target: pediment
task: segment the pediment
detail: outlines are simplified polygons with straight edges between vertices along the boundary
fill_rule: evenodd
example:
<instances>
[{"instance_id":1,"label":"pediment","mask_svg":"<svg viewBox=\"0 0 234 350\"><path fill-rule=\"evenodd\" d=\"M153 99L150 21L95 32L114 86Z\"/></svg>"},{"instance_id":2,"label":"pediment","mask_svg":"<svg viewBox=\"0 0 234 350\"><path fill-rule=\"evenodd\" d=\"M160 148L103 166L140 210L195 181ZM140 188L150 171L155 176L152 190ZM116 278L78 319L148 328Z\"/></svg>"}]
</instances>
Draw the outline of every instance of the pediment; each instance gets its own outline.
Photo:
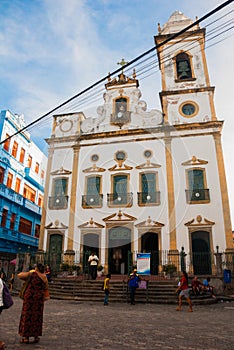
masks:
<instances>
[{"instance_id":1,"label":"pediment","mask_svg":"<svg viewBox=\"0 0 234 350\"><path fill-rule=\"evenodd\" d=\"M68 228L69 227L65 225L57 219L53 222L50 222L49 224L44 227L47 229L63 229L63 230Z\"/></svg>"},{"instance_id":2,"label":"pediment","mask_svg":"<svg viewBox=\"0 0 234 350\"><path fill-rule=\"evenodd\" d=\"M98 167L95 165L93 165L93 166L83 170L84 173L88 173L101 172L105 172L106 170L106 169L99 167Z\"/></svg>"},{"instance_id":3,"label":"pediment","mask_svg":"<svg viewBox=\"0 0 234 350\"><path fill-rule=\"evenodd\" d=\"M103 221L108 222L117 222L115 221L121 222L119 221L126 222L126 221L131 222L137 220L136 218L126 213L123 213L120 209L118 213L115 213L103 219Z\"/></svg>"},{"instance_id":4,"label":"pediment","mask_svg":"<svg viewBox=\"0 0 234 350\"><path fill-rule=\"evenodd\" d=\"M91 217L89 221L82 224L77 227L82 228L104 228L104 226L103 225L98 223L93 220L93 217L92 219Z\"/></svg>"},{"instance_id":5,"label":"pediment","mask_svg":"<svg viewBox=\"0 0 234 350\"><path fill-rule=\"evenodd\" d=\"M124 164L118 165L120 164L115 164L115 165L107 170L112 171L120 171L127 170L131 170L134 168L132 167Z\"/></svg>"},{"instance_id":6,"label":"pediment","mask_svg":"<svg viewBox=\"0 0 234 350\"><path fill-rule=\"evenodd\" d=\"M193 157L189 160L182 163L182 165L187 166L192 166L203 165L208 163L208 161L200 159L199 159L195 156L191 156Z\"/></svg>"},{"instance_id":7,"label":"pediment","mask_svg":"<svg viewBox=\"0 0 234 350\"><path fill-rule=\"evenodd\" d=\"M144 227L150 228L148 227L155 228L160 228L166 225L163 225L165 224L152 220L150 216L146 219L146 220L139 223L135 225L138 228L146 228Z\"/></svg>"},{"instance_id":8,"label":"pediment","mask_svg":"<svg viewBox=\"0 0 234 350\"><path fill-rule=\"evenodd\" d=\"M215 224L216 223L212 221L205 218L201 218L203 217L200 215L198 215L194 220L194 218L189 221L183 225L188 226L211 226Z\"/></svg>"},{"instance_id":9,"label":"pediment","mask_svg":"<svg viewBox=\"0 0 234 350\"><path fill-rule=\"evenodd\" d=\"M60 167L60 168L52 172L51 171L51 175L68 175L72 173L71 171L67 170L62 167Z\"/></svg>"},{"instance_id":10,"label":"pediment","mask_svg":"<svg viewBox=\"0 0 234 350\"><path fill-rule=\"evenodd\" d=\"M161 166L160 164L152 163L151 164L150 160L147 160L147 162L139 165L135 167L137 168L135 169L147 169L156 168L160 168Z\"/></svg>"}]
</instances>

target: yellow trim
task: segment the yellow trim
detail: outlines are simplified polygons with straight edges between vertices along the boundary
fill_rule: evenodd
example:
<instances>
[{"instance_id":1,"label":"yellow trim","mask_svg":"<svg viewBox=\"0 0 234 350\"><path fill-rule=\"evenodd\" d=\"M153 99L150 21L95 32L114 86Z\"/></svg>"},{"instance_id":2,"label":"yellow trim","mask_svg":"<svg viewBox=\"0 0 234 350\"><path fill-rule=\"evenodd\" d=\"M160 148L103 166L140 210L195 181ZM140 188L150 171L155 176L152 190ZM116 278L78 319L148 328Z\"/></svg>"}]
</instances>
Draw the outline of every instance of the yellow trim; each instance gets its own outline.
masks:
<instances>
[{"instance_id":1,"label":"yellow trim","mask_svg":"<svg viewBox=\"0 0 234 350\"><path fill-rule=\"evenodd\" d=\"M73 250L74 233L75 229L75 216L76 200L76 196L78 180L78 170L79 152L80 148L78 147L74 147L73 152L74 150L73 156L73 160L72 179L71 190L70 199L69 218L68 233L68 237L67 250Z\"/></svg>"},{"instance_id":2,"label":"yellow trim","mask_svg":"<svg viewBox=\"0 0 234 350\"><path fill-rule=\"evenodd\" d=\"M49 193L50 173L51 173L53 156L54 150L53 148L49 148L48 151L48 158L46 175L44 191L44 199L42 208L42 212L40 230L39 244L38 249L42 251L43 251L44 242L45 228L45 227L47 212L48 203Z\"/></svg>"},{"instance_id":3,"label":"yellow trim","mask_svg":"<svg viewBox=\"0 0 234 350\"><path fill-rule=\"evenodd\" d=\"M220 189L222 201L223 215L224 222L224 226L226 241L226 249L230 249L234 248L232 230L231 220L230 215L230 211L228 193L227 187L225 170L223 156L221 140L221 134L216 132L213 136L214 138L216 151L216 155L218 168L220 183Z\"/></svg>"},{"instance_id":4,"label":"yellow trim","mask_svg":"<svg viewBox=\"0 0 234 350\"><path fill-rule=\"evenodd\" d=\"M168 213L169 221L170 243L170 250L176 250L177 248L176 235L176 221L175 208L174 187L174 181L172 161L171 141L171 137L167 137L166 139L165 137L165 142L166 164L167 181L168 197Z\"/></svg>"}]
</instances>

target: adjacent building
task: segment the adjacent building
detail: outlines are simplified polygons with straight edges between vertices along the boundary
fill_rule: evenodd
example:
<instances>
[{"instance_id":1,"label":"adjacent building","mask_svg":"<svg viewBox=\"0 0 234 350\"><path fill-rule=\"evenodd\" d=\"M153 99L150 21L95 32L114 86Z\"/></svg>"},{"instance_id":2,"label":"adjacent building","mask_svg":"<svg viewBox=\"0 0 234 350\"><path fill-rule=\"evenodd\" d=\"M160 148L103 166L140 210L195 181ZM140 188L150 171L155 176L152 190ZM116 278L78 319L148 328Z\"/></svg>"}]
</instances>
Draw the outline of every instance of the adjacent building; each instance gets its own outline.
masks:
<instances>
[{"instance_id":1,"label":"adjacent building","mask_svg":"<svg viewBox=\"0 0 234 350\"><path fill-rule=\"evenodd\" d=\"M7 271L7 265L9 261L15 257L17 253L24 252L36 252L38 248L41 216L44 197L44 183L46 174L47 160L46 156L30 138L30 134L26 130L17 134L15 134L26 126L23 115L14 114L7 110L0 112L0 134L1 138L0 155L0 262L5 271Z\"/></svg>"},{"instance_id":2,"label":"adjacent building","mask_svg":"<svg viewBox=\"0 0 234 350\"><path fill-rule=\"evenodd\" d=\"M171 36L194 22L177 10L163 26L158 28L159 32L154 38L157 45L157 54L161 72L162 90L159 94L161 102L161 110L147 110L147 104L141 97L137 73L134 69L131 76L126 76L123 70L117 78L109 78L105 85L103 104L97 108L97 118L87 118L82 112L54 115L51 137L46 140L48 144L48 165L45 186L45 197L39 246L40 250L59 255L64 252L67 258L86 266L88 252L95 250L105 268L113 274L127 273L130 262L135 261L135 252L151 252L151 274L158 274L162 269L162 263L173 262L182 251L187 253L187 270L193 273L212 273L215 263L211 254L216 251L233 251L232 233L229 204L221 140L223 122L216 115L214 103L214 87L210 85L210 81L205 52L205 29L196 26L177 37ZM200 260L202 254L204 259Z\"/></svg>"}]
</instances>

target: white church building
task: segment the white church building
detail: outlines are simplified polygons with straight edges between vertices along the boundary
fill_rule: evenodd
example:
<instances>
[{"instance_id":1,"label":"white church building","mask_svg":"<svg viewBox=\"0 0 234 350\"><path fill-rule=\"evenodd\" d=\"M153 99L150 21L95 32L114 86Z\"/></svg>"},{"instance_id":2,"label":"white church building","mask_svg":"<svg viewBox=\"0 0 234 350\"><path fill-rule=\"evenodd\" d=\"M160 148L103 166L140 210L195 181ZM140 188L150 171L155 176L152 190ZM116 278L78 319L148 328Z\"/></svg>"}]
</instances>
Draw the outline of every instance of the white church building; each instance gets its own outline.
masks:
<instances>
[{"instance_id":1,"label":"white church building","mask_svg":"<svg viewBox=\"0 0 234 350\"><path fill-rule=\"evenodd\" d=\"M46 140L48 144L48 164L39 245L39 249L50 254L64 253L67 258L86 266L87 256L91 250L95 251L105 269L113 274L127 273L130 262L136 262L136 252L151 252L151 274L161 273L163 264L173 262L178 258L182 248L187 253L186 268L192 273L210 274L214 268L214 252L218 249L224 252L233 251L232 233L229 204L221 140L223 122L216 115L214 103L214 87L210 85L210 81L205 52L205 30L197 25L174 39L166 40L173 34L178 32L194 22L176 10L163 26L158 28L159 32L154 38L161 72L162 89L160 93L161 110L147 110L147 103L141 99L140 83L137 78L137 73L134 69L131 76L126 76L123 69L117 78L109 78L105 85L103 104L97 108L96 118L87 118L82 112L54 115L51 137ZM196 254L204 255L204 260L196 259Z\"/></svg>"}]
</instances>

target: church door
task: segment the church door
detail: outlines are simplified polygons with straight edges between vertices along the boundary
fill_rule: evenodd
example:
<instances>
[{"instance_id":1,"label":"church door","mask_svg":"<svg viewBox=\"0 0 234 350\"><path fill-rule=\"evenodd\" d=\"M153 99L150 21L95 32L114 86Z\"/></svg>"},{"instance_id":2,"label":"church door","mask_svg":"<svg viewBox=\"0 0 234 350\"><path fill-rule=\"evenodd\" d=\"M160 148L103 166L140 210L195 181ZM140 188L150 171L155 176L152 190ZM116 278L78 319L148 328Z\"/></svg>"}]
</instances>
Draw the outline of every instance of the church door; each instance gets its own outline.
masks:
<instances>
[{"instance_id":1,"label":"church door","mask_svg":"<svg viewBox=\"0 0 234 350\"><path fill-rule=\"evenodd\" d=\"M193 263L194 275L207 275L211 274L212 271L211 266L211 256L210 247L209 232L203 231L197 231L192 233L192 255Z\"/></svg>"},{"instance_id":2,"label":"church door","mask_svg":"<svg viewBox=\"0 0 234 350\"><path fill-rule=\"evenodd\" d=\"M141 242L142 252L149 253L151 253L150 258L150 273L153 275L157 275L158 273L159 258L158 243L158 234L148 232L141 236Z\"/></svg>"},{"instance_id":3,"label":"church door","mask_svg":"<svg viewBox=\"0 0 234 350\"><path fill-rule=\"evenodd\" d=\"M52 234L50 235L49 252L49 257L48 261L51 267L52 273L52 274L59 270L60 268L62 257L62 250L63 236L59 234Z\"/></svg>"},{"instance_id":4,"label":"church door","mask_svg":"<svg viewBox=\"0 0 234 350\"><path fill-rule=\"evenodd\" d=\"M119 226L120 227L115 227L109 230L109 245L108 250L109 254L108 255L109 272L112 274L127 274L128 272L128 252L131 251L131 230L125 227Z\"/></svg>"},{"instance_id":5,"label":"church door","mask_svg":"<svg viewBox=\"0 0 234 350\"><path fill-rule=\"evenodd\" d=\"M84 235L83 246L83 269L84 273L88 273L89 268L88 264L88 260L89 256L93 250L95 252L99 259L100 261L100 257L98 256L99 252L99 235L95 234L86 234Z\"/></svg>"}]
</instances>

